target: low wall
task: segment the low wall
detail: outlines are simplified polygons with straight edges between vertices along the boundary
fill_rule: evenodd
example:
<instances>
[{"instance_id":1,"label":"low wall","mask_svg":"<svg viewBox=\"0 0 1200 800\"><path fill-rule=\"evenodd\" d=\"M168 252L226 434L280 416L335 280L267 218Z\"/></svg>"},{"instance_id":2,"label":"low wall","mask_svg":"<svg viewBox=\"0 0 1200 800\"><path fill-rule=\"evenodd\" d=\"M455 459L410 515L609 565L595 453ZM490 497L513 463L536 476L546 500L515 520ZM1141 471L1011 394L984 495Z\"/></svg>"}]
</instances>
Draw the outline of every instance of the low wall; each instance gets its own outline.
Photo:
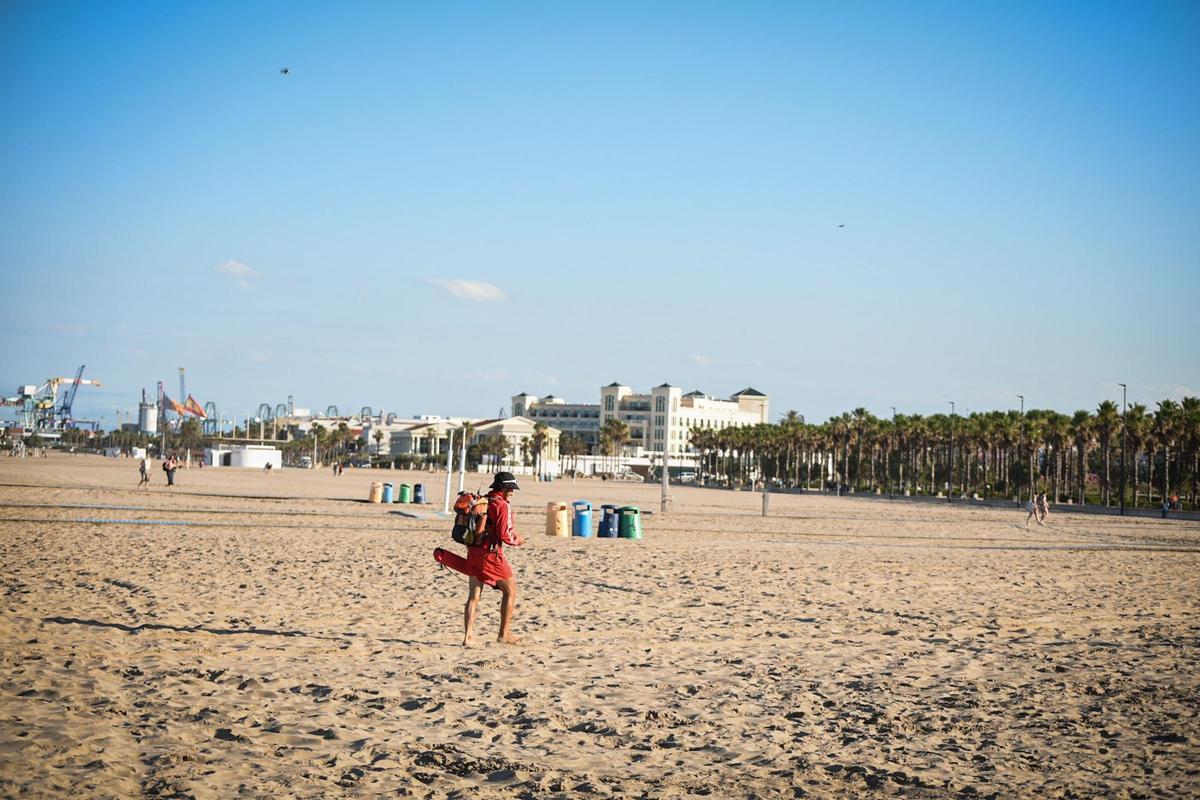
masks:
<instances>
[{"instance_id":1,"label":"low wall","mask_svg":"<svg viewBox=\"0 0 1200 800\"><path fill-rule=\"evenodd\" d=\"M1024 501L1016 502L1006 499L955 499L951 502L944 497L932 497L927 495L911 496L865 493L843 493L842 497L885 502L908 502L979 507L1003 508L1017 510L1024 508ZM1121 516L1120 508L1116 507L1062 503L1051 504L1052 513L1072 513L1111 516ZM815 495L833 497L838 496L835 492L822 490L786 489L772 489L771 494ZM1161 510L1154 508L1134 508L1126 506L1125 517L1161 518ZM1200 511L1169 511L1167 519L1200 521ZM729 491L725 486L705 486L705 488Z\"/></svg>"}]
</instances>

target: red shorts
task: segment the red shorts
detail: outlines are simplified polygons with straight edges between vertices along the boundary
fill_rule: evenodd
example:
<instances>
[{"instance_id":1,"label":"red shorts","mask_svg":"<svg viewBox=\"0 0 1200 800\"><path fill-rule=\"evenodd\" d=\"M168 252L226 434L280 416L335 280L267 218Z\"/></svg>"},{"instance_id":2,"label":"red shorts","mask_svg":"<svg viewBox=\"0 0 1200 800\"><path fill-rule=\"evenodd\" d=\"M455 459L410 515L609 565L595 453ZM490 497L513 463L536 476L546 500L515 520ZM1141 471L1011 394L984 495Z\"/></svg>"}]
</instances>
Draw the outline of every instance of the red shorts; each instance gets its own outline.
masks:
<instances>
[{"instance_id":1,"label":"red shorts","mask_svg":"<svg viewBox=\"0 0 1200 800\"><path fill-rule=\"evenodd\" d=\"M491 551L484 547L468 547L468 568L471 574L482 580L498 581L511 579L515 574L505 558L501 550Z\"/></svg>"}]
</instances>

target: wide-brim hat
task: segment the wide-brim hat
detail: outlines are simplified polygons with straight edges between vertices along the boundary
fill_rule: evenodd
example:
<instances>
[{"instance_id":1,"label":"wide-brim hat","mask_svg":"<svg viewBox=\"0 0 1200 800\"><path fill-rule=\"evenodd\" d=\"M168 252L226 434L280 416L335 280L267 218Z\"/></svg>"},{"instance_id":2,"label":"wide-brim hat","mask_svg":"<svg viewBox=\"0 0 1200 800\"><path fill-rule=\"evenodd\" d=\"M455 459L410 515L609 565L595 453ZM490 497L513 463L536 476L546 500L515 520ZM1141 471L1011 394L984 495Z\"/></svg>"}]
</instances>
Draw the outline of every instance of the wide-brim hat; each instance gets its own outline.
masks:
<instances>
[{"instance_id":1,"label":"wide-brim hat","mask_svg":"<svg viewBox=\"0 0 1200 800\"><path fill-rule=\"evenodd\" d=\"M519 490L519 486L517 481L512 473L503 471L496 473L490 488L494 490Z\"/></svg>"}]
</instances>

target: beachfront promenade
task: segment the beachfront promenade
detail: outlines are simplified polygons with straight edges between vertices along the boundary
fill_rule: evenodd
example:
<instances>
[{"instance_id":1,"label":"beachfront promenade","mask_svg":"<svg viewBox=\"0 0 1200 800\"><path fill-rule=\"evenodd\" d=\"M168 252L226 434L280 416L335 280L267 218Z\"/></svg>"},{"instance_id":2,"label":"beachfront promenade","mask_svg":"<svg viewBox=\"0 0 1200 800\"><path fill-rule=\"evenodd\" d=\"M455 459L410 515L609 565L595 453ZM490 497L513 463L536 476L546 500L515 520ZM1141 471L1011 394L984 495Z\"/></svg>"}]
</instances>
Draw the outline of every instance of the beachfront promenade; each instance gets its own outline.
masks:
<instances>
[{"instance_id":1,"label":"beachfront promenade","mask_svg":"<svg viewBox=\"0 0 1200 800\"><path fill-rule=\"evenodd\" d=\"M408 518L364 501L376 471L185 470L170 494L157 470L151 490L139 492L133 461L57 455L44 459L0 459L0 538L4 599L0 724L6 735L0 793L9 796L370 796L386 793L420 797L770 797L949 796L1195 796L1200 790L1200 688L1194 666L1200 653L1200 522L1053 513L1048 527L1025 528L1023 510L973 505L778 493L763 519L759 494L673 486L674 512L646 516L644 541L555 539L543 536L546 502L579 498L657 509L659 486L589 480L528 483L515 499L517 526L531 542L512 556L521 589L516 627L523 646L460 648L464 580L433 565L431 549L452 546L446 522ZM386 480L425 483L439 509L444 475L395 471ZM496 593L486 594L476 630L485 643L497 627Z\"/></svg>"}]
</instances>

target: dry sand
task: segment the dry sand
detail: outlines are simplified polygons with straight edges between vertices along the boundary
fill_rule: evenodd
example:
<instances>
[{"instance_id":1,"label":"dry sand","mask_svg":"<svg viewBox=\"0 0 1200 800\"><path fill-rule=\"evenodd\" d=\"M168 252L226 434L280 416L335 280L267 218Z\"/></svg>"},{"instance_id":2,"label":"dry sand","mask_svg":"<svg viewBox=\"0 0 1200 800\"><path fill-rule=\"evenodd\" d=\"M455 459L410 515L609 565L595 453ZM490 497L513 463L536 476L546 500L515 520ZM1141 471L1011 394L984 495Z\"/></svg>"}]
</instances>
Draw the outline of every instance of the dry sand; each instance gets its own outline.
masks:
<instances>
[{"instance_id":1,"label":"dry sand","mask_svg":"<svg viewBox=\"0 0 1200 800\"><path fill-rule=\"evenodd\" d=\"M675 487L676 512L646 517L644 542L547 538L543 532L547 499L657 505L657 486L591 481L528 484L516 498L517 522L530 544L512 554L521 589L516 627L522 646L495 645L498 593L486 593L474 650L460 647L464 580L430 561L434 546L451 546L446 522L408 519L364 502L371 479L425 480L439 506L443 476L375 472L187 470L171 494L157 468L151 490L139 492L134 462L63 456L0 462L3 615L0 630L0 793L6 796L136 797L640 797L947 796L1188 797L1200 794L1200 618L1200 523L1055 514L1046 528L1024 528L1024 511L826 497L774 496L768 520L755 494ZM190 525L87 524L82 518L186 522ZM71 509L70 504L141 507Z\"/></svg>"}]
</instances>

